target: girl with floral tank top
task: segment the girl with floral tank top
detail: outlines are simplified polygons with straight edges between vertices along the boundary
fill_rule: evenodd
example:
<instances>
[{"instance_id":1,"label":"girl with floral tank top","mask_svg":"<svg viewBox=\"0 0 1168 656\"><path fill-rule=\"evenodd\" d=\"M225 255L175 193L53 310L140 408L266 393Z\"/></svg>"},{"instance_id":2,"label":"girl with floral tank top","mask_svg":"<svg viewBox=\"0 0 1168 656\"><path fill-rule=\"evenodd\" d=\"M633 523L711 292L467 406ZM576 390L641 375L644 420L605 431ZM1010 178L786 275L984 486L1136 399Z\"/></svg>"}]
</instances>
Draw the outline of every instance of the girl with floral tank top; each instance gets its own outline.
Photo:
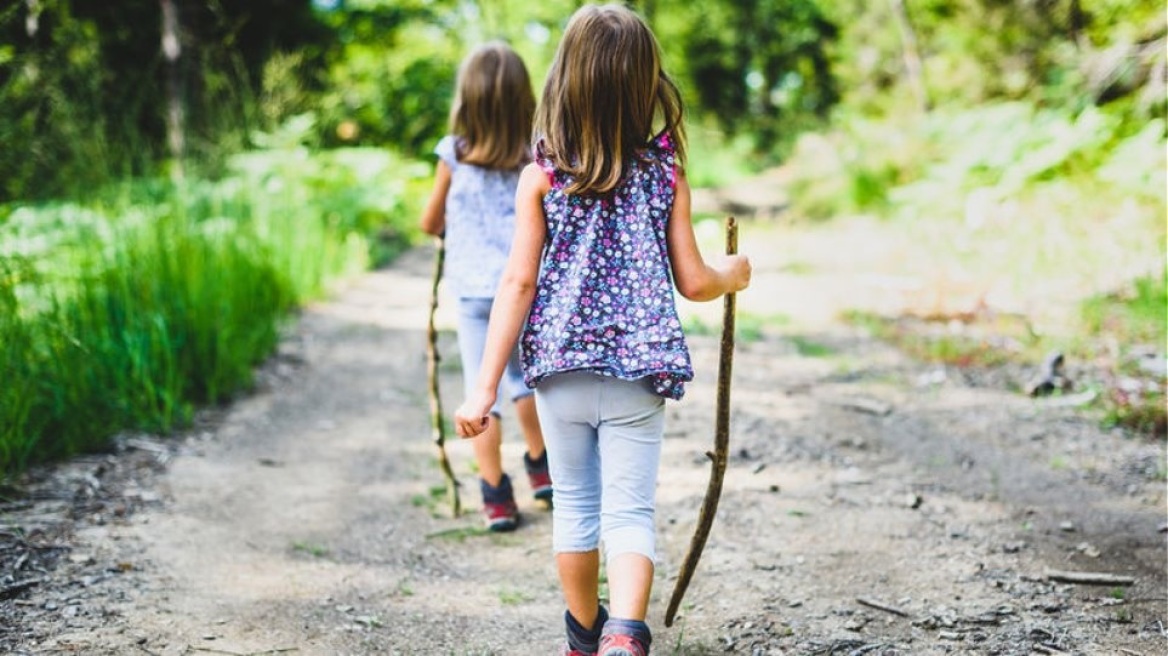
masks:
<instances>
[{"instance_id":1,"label":"girl with floral tank top","mask_svg":"<svg viewBox=\"0 0 1168 656\"><path fill-rule=\"evenodd\" d=\"M586 6L576 12L569 22L551 68L535 118L535 159L521 174L516 199L516 233L490 318L486 347L476 388L455 414L456 430L465 437L483 432L509 352L519 341L526 384L533 386L555 486L553 545L566 605L567 655L646 656L652 640L646 618L655 560L654 498L664 425L664 399L680 399L693 370L672 295L674 288L689 300L709 300L747 287L751 268L744 256L728 256L711 266L698 251L690 217L690 190L683 170L685 145L680 94L661 66L660 49L650 30L634 12L620 5ZM600 607L598 590L601 545L603 541L611 610Z\"/></svg>"},{"instance_id":2,"label":"girl with floral tank top","mask_svg":"<svg viewBox=\"0 0 1168 656\"><path fill-rule=\"evenodd\" d=\"M519 56L504 43L492 42L473 50L460 67L450 119L450 134L440 141L435 150L439 158L433 191L422 216L421 227L427 233L445 238L445 282L459 299L458 338L466 394L472 394L479 375L478 366L484 349L487 323L496 289L505 264L515 228L515 194L521 168L530 161L530 135L535 102L526 68ZM495 419L474 443L486 524L493 531L515 530L520 518L509 476L503 471L498 404L489 409ZM495 384L505 377L527 447L524 464L534 497L545 504L551 501L552 491L543 439L531 390L525 385L517 353L513 348L506 366L495 373Z\"/></svg>"}]
</instances>

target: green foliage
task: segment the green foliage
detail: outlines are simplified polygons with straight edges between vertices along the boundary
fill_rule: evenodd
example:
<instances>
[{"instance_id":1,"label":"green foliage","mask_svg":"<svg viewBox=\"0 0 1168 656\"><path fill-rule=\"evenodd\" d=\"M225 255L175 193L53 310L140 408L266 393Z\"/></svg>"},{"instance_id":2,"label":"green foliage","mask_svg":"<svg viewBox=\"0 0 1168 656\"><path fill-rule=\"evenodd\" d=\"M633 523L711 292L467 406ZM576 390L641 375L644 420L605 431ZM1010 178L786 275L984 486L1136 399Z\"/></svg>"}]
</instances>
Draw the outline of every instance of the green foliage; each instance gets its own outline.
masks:
<instances>
[{"instance_id":1,"label":"green foliage","mask_svg":"<svg viewBox=\"0 0 1168 656\"><path fill-rule=\"evenodd\" d=\"M439 12L451 12L450 3L396 2L364 2L345 9L324 14L323 19L338 37L338 46L330 52L325 89L318 99L322 142L327 145L394 144L405 152L416 155L424 154L444 132L453 90L454 76L463 51L451 29L442 26Z\"/></svg>"},{"instance_id":2,"label":"green foliage","mask_svg":"<svg viewBox=\"0 0 1168 656\"><path fill-rule=\"evenodd\" d=\"M1023 202L1056 193L1069 208L1114 208L1122 202L1138 202L1153 209L1165 207L1164 121L1156 120L1140 125L1135 133L1121 118L1090 106L1074 116L1061 110L1041 109L1026 103L1004 103L957 111L938 111L914 121L875 121L857 117L842 117L835 130L825 135L805 135L799 142L791 161L795 178L792 186L793 210L801 216L814 219L864 212L887 216L961 217L979 222L978 205ZM1074 180L1077 185L1066 189L1066 180Z\"/></svg>"},{"instance_id":3,"label":"green foliage","mask_svg":"<svg viewBox=\"0 0 1168 656\"><path fill-rule=\"evenodd\" d=\"M1119 0L1048 2L1027 2L1019 0L906 0L904 4L923 63L923 76L930 98L937 107L967 107L989 101L1026 100L1076 113L1089 106L1134 97L1133 112L1144 118L1164 115L1164 86L1155 69L1164 62L1164 14L1162 4L1145 0ZM844 105L868 114L893 115L911 109L904 63L906 43L889 3L872 3L859 0L825 0L820 3L829 19L843 28L835 50L833 70L844 93Z\"/></svg>"},{"instance_id":4,"label":"green foliage","mask_svg":"<svg viewBox=\"0 0 1168 656\"><path fill-rule=\"evenodd\" d=\"M696 109L716 118L728 134L748 134L760 150L769 151L791 140L800 130L820 124L839 97L827 48L839 34L836 24L827 19L819 4L811 0L786 1L764 0L729 2L708 0L704 2L680 3L672 9L680 15L673 24L663 20L654 26L669 53L671 44L680 51L675 60L683 86L692 91L691 98Z\"/></svg>"},{"instance_id":5,"label":"green foliage","mask_svg":"<svg viewBox=\"0 0 1168 656\"><path fill-rule=\"evenodd\" d=\"M754 143L749 136L742 134L730 136L710 123L691 120L686 126L689 148L687 156L686 175L692 188L712 188L726 185L759 172L768 162L754 153Z\"/></svg>"},{"instance_id":6,"label":"green foliage","mask_svg":"<svg viewBox=\"0 0 1168 656\"><path fill-rule=\"evenodd\" d=\"M170 167L166 115L171 98L183 108L180 120L189 168L213 165L244 143L251 129L272 126L289 113L305 110L306 95L297 91L310 88L333 36L315 17L309 1L258 0L249 4L171 0L178 11L177 62L171 67L160 49L162 17L159 2L80 2L73 0L14 2L0 12L0 140L6 145L0 153L0 202L79 195L127 174L151 176ZM265 70L282 71L279 86L263 83ZM296 53L281 66L278 54Z\"/></svg>"}]
</instances>

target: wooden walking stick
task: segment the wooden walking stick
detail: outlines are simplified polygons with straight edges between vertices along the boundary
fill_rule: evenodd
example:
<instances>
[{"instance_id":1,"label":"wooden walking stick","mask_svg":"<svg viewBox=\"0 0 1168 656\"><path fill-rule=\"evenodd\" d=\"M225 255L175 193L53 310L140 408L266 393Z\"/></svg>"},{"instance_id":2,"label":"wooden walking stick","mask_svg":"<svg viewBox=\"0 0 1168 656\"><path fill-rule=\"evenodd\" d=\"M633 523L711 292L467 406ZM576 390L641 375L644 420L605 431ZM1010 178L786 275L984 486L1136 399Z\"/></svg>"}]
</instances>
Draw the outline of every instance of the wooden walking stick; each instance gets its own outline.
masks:
<instances>
[{"instance_id":1,"label":"wooden walking stick","mask_svg":"<svg viewBox=\"0 0 1168 656\"><path fill-rule=\"evenodd\" d=\"M444 446L445 438L445 426L439 388L439 374L438 367L440 360L437 344L437 331L435 325L435 316L438 305L438 294L445 258L445 240L439 237L432 280L431 298L427 331L428 343L427 351L432 437L438 452L439 465L446 479L447 492L454 518L461 514L461 506L457 480L454 474Z\"/></svg>"},{"instance_id":2,"label":"wooden walking stick","mask_svg":"<svg viewBox=\"0 0 1168 656\"><path fill-rule=\"evenodd\" d=\"M714 451L706 453L712 464L710 477L690 546L682 565L666 612L665 623L668 628L672 625L677 611L695 570L710 532L719 502L728 459L730 392L735 330L735 294L731 293L724 297L723 317L717 385ZM737 253L737 224L734 217L729 217L726 226L726 252L731 255Z\"/></svg>"}]
</instances>

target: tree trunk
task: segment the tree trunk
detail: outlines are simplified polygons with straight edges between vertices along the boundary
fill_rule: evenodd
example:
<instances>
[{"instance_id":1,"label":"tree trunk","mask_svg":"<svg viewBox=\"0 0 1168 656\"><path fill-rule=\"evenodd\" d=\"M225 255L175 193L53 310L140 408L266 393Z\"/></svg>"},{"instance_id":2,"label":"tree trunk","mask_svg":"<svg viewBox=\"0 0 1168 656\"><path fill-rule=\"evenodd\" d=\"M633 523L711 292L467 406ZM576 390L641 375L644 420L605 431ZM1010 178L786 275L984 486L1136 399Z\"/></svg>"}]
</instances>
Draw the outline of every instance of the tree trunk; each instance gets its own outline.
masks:
<instances>
[{"instance_id":1,"label":"tree trunk","mask_svg":"<svg viewBox=\"0 0 1168 656\"><path fill-rule=\"evenodd\" d=\"M160 0L162 23L161 51L166 62L166 83L167 105L166 111L167 143L172 162L172 177L179 178L183 177L183 163L185 151L185 113L180 65L180 61L182 49L180 37L180 21L176 0Z\"/></svg>"},{"instance_id":2,"label":"tree trunk","mask_svg":"<svg viewBox=\"0 0 1168 656\"><path fill-rule=\"evenodd\" d=\"M926 113L931 109L931 102L924 77L923 63L920 55L916 33L909 16L904 0L890 0L890 4L901 36L903 56L907 80L921 110Z\"/></svg>"},{"instance_id":3,"label":"tree trunk","mask_svg":"<svg viewBox=\"0 0 1168 656\"><path fill-rule=\"evenodd\" d=\"M1083 33L1086 26L1086 17L1081 6L1080 0L1070 0L1068 11L1068 25L1071 39L1075 45L1081 49L1086 45L1083 40Z\"/></svg>"},{"instance_id":4,"label":"tree trunk","mask_svg":"<svg viewBox=\"0 0 1168 656\"><path fill-rule=\"evenodd\" d=\"M39 19L42 8L39 0L26 0L26 4L28 8L28 13L25 20L25 29L28 36L31 40L35 36L39 30Z\"/></svg>"}]
</instances>

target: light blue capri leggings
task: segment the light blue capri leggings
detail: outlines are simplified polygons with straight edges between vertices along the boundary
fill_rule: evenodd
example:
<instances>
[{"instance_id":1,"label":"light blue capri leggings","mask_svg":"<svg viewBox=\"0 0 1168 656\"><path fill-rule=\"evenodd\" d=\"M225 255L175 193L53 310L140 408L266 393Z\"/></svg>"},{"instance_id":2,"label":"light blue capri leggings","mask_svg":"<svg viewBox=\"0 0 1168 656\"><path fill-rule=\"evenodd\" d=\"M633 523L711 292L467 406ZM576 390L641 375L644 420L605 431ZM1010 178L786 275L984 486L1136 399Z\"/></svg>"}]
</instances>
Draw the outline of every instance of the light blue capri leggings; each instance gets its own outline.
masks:
<instances>
[{"instance_id":1,"label":"light blue capri leggings","mask_svg":"<svg viewBox=\"0 0 1168 656\"><path fill-rule=\"evenodd\" d=\"M603 539L606 560L616 555L633 552L655 561L655 496L664 424L664 399L652 391L649 380L626 381L589 372L573 372L549 376L536 387L536 405L544 435L551 477L555 487L553 518L553 551L575 553L595 550Z\"/></svg>"},{"instance_id":2,"label":"light blue capri leggings","mask_svg":"<svg viewBox=\"0 0 1168 656\"><path fill-rule=\"evenodd\" d=\"M484 352L488 322L493 302L493 298L460 298L457 331L458 342L463 371L464 393L468 398L475 390ZM503 375L502 382L507 389L513 402L533 393L531 389L526 386L520 363L518 348L512 352ZM490 411L496 416L500 416L500 405L497 401Z\"/></svg>"}]
</instances>

